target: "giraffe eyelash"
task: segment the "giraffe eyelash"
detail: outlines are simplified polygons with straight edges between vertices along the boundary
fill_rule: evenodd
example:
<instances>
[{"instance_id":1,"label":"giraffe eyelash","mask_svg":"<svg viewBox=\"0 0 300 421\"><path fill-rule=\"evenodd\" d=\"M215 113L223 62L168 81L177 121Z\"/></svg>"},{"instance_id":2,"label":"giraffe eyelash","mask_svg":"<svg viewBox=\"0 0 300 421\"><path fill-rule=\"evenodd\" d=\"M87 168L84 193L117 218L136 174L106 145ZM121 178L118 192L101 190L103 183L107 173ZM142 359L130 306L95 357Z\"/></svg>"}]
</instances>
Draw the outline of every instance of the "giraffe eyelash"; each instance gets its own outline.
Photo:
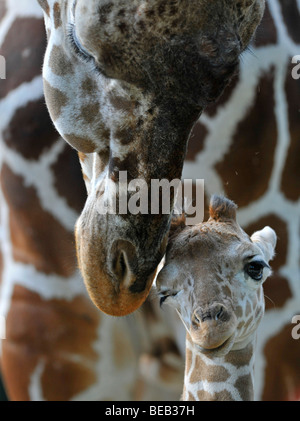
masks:
<instances>
[{"instance_id":1,"label":"giraffe eyelash","mask_svg":"<svg viewBox=\"0 0 300 421\"><path fill-rule=\"evenodd\" d=\"M78 58L84 62L92 65L92 70L99 75L104 76L105 76L105 73L96 65L95 58L86 51L81 47L79 42L77 39L75 32L75 26L73 23L69 23L68 26L67 30L68 38L70 42L72 49Z\"/></svg>"},{"instance_id":2,"label":"giraffe eyelash","mask_svg":"<svg viewBox=\"0 0 300 421\"><path fill-rule=\"evenodd\" d=\"M82 48L77 40L75 33L75 25L71 22L68 26L68 31L67 29L68 34L68 38L71 44L72 48L76 55L80 57L83 61L88 62L96 61L94 59L94 58L85 51Z\"/></svg>"}]
</instances>

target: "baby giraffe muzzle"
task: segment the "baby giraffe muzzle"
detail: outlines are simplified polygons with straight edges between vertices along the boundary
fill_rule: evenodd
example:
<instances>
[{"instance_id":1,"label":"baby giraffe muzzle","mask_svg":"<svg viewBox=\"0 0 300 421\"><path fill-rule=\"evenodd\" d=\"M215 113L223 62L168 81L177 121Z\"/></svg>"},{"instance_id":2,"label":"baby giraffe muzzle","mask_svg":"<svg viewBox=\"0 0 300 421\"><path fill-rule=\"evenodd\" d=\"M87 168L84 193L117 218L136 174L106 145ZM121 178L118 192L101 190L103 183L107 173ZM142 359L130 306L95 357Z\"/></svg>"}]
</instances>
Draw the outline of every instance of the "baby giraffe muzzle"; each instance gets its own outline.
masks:
<instances>
[{"instance_id":1,"label":"baby giraffe muzzle","mask_svg":"<svg viewBox=\"0 0 300 421\"><path fill-rule=\"evenodd\" d=\"M224 305L216 302L206 307L198 307L194 312L192 316L191 331L191 335L193 342L199 346L203 352L208 352L214 350L219 350L233 335L237 326L237 319L233 311Z\"/></svg>"}]
</instances>

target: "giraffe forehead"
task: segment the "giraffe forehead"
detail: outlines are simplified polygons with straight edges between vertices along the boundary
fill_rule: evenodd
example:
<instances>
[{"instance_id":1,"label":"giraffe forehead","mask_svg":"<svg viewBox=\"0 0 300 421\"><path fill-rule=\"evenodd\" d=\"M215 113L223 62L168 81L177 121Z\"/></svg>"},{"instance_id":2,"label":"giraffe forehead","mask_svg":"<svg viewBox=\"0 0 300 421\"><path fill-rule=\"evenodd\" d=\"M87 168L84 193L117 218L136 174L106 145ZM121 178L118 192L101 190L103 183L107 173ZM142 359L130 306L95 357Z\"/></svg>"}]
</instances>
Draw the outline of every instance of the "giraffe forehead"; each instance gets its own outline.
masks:
<instances>
[{"instance_id":1,"label":"giraffe forehead","mask_svg":"<svg viewBox=\"0 0 300 421\"><path fill-rule=\"evenodd\" d=\"M142 31L144 34L151 33L151 37L157 36L174 34L180 32L184 29L189 29L194 31L202 25L205 17L205 7L203 7L203 2L186 0L177 1L159 0L148 2L140 0L131 0L130 2L122 0L110 1L90 0L87 8L85 0L77 0L75 12L76 16L76 24L80 25L89 22L89 26L97 30L101 29L102 34L105 34L115 40L128 36L129 31L131 36L136 36ZM92 31L91 35L96 35ZM91 18L88 22L87 18Z\"/></svg>"},{"instance_id":2,"label":"giraffe forehead","mask_svg":"<svg viewBox=\"0 0 300 421\"><path fill-rule=\"evenodd\" d=\"M148 2L136 0L129 2L119 0L114 2L94 0L87 6L85 0L78 0L75 9L75 25L77 37L82 45L95 59L97 65L108 77L120 79L149 88L149 83L155 89L170 89L175 83L174 96L178 90L178 85L185 89L184 95L194 96L196 91L201 91L201 86L195 86L195 79L205 77L206 70L203 61L210 65L217 62L228 70L228 75L233 72L237 64L237 57L241 51L243 34L238 34L236 29L237 15L237 7L232 3L225 2L221 0L215 2L214 8L209 7L206 1L192 1L188 0L176 1L156 1ZM186 75L187 84L182 83L182 73ZM181 55L181 60L177 60L179 50Z\"/></svg>"},{"instance_id":3,"label":"giraffe forehead","mask_svg":"<svg viewBox=\"0 0 300 421\"><path fill-rule=\"evenodd\" d=\"M252 243L242 231L239 232L230 226L228 228L225 223L220 227L216 227L212 224L202 224L198 226L189 227L180 234L170 245L168 252L172 260L176 259L181 255L192 263L201 258L201 262L205 261L205 267L217 268L217 261L224 263L224 268L228 268L236 260L242 255L246 254L248 250L252 250ZM221 265L218 268L221 269Z\"/></svg>"}]
</instances>

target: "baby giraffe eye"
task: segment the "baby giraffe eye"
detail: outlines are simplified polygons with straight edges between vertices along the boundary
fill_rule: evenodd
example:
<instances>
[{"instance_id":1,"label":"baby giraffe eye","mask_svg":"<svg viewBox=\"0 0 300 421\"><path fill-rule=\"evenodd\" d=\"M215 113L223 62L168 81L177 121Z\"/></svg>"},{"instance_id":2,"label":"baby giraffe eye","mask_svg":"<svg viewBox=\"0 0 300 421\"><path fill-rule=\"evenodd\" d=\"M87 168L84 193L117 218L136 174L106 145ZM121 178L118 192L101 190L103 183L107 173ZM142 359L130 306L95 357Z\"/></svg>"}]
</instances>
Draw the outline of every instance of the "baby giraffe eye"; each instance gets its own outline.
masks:
<instances>
[{"instance_id":1,"label":"baby giraffe eye","mask_svg":"<svg viewBox=\"0 0 300 421\"><path fill-rule=\"evenodd\" d=\"M161 297L160 300L160 308L164 302L169 296L167 295L165 295Z\"/></svg>"},{"instance_id":2,"label":"baby giraffe eye","mask_svg":"<svg viewBox=\"0 0 300 421\"><path fill-rule=\"evenodd\" d=\"M263 269L266 267L270 267L263 261L255 261L246 264L244 269L247 274L254 280L256 281L260 281L262 279L263 275Z\"/></svg>"},{"instance_id":3,"label":"baby giraffe eye","mask_svg":"<svg viewBox=\"0 0 300 421\"><path fill-rule=\"evenodd\" d=\"M174 297L176 296L178 292L168 291L163 291L165 292L160 292L160 307L161 307L168 297Z\"/></svg>"}]
</instances>

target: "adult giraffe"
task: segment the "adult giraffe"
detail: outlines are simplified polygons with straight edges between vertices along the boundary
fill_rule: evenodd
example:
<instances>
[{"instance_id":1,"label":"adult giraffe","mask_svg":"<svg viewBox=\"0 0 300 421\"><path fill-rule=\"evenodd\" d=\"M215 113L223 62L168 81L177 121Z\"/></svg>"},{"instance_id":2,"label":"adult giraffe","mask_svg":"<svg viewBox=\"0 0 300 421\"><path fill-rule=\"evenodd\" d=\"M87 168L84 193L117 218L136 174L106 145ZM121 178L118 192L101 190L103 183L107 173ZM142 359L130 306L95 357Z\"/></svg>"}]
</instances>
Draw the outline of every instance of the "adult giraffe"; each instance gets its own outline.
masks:
<instances>
[{"instance_id":1,"label":"adult giraffe","mask_svg":"<svg viewBox=\"0 0 300 421\"><path fill-rule=\"evenodd\" d=\"M0 166L1 170L1 272L1 290L0 313L6 320L6 339L1 342L2 371L9 400L138 400L177 399L180 393L181 384L180 356L174 340L156 313L152 302L145 305L140 312L128 318L117 319L107 316L99 311L88 298L77 268L73 236L75 222L85 202L86 194L77 155L59 136L51 122L45 105L41 72L46 43L42 10L36 1L0 0L0 54L6 58L7 79L0 82L1 136ZM155 375L147 368L155 366Z\"/></svg>"},{"instance_id":2,"label":"adult giraffe","mask_svg":"<svg viewBox=\"0 0 300 421\"><path fill-rule=\"evenodd\" d=\"M150 191L151 180L168 180L181 179L188 138L193 125L205 107L219 96L237 68L240 55L248 45L265 9L263 0L219 1L188 0L119 1L93 0L87 6L84 0L71 1L39 0L44 10L48 39L43 71L45 96L49 111L55 126L64 139L80 152L88 191L88 198L76 226L76 237L78 261L89 295L98 308L109 314L117 316L127 315L140 307L148 295L159 263L164 255L172 213L151 215L149 206L148 214L133 215L118 209L116 214L99 212L99 202L109 202L116 192L118 205L123 192L118 184L120 171L127 171L127 180L144 179ZM174 201L171 196L171 211Z\"/></svg>"}]
</instances>

